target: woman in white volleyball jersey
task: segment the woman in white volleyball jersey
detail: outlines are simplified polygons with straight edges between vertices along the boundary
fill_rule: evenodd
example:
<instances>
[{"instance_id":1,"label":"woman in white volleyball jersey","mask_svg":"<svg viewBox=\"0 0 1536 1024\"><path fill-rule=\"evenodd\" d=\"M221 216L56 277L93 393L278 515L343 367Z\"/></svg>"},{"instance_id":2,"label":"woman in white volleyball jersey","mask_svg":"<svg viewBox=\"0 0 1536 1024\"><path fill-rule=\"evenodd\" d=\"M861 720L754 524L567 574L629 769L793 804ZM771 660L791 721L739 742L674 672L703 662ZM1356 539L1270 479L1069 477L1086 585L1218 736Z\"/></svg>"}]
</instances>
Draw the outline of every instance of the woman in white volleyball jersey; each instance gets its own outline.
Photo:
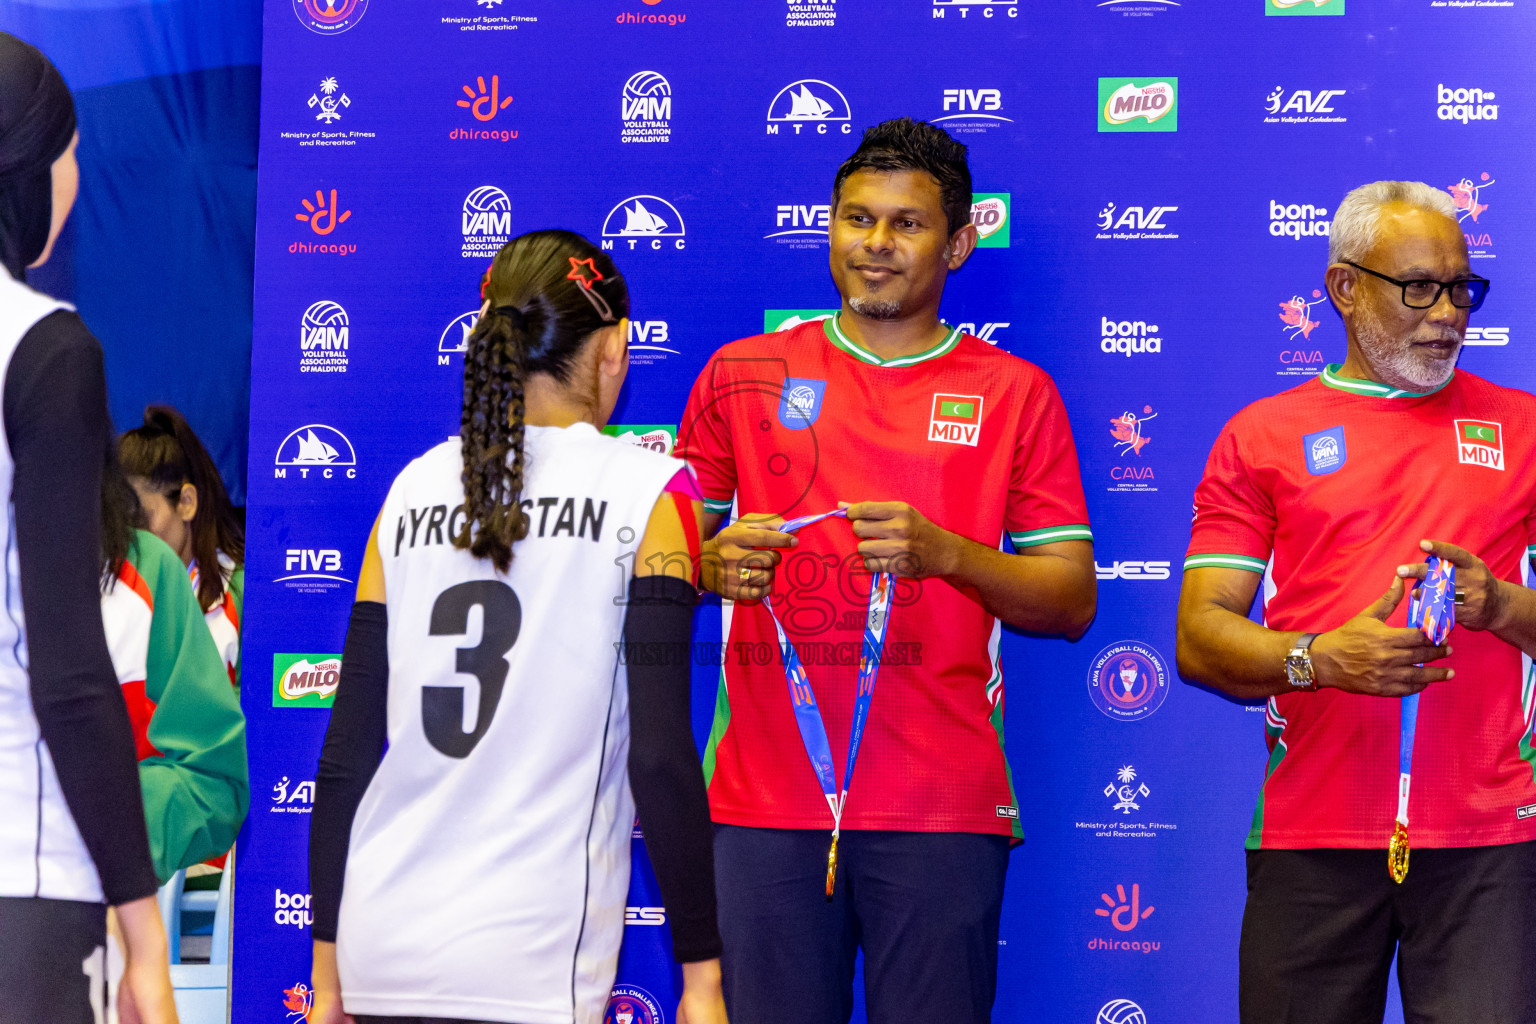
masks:
<instances>
[{"instance_id":1,"label":"woman in white volleyball jersey","mask_svg":"<svg viewBox=\"0 0 1536 1024\"><path fill-rule=\"evenodd\" d=\"M609 258L577 234L545 230L516 238L499 252L482 289L486 307L467 343L461 433L414 460L395 480L369 538L344 651L342 676L318 772L310 855L314 947L312 1024L393 1020L599 1024L613 983L622 933L632 824L637 806L685 978L679 1024L724 1024L707 798L688 722L688 654L700 507L698 487L682 462L602 435L627 371L628 291Z\"/></svg>"}]
</instances>

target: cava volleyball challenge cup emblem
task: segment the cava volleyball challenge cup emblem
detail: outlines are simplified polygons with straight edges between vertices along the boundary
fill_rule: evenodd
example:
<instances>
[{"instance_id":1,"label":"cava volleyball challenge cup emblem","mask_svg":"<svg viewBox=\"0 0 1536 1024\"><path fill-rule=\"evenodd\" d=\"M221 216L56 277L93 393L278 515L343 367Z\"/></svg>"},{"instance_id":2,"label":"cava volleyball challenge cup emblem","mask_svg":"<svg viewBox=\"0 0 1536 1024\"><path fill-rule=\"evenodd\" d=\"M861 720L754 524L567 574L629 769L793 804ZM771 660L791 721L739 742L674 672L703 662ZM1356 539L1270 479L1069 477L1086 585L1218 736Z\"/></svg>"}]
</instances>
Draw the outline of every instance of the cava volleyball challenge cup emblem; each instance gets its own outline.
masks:
<instances>
[{"instance_id":1,"label":"cava volleyball challenge cup emblem","mask_svg":"<svg viewBox=\"0 0 1536 1024\"><path fill-rule=\"evenodd\" d=\"M1431 555L1427 560L1428 568L1425 579L1415 588L1410 598L1408 626L1422 630L1432 644L1444 644L1455 623L1455 566L1447 561ZM1402 697L1400 712L1400 771L1397 815L1388 850L1389 873L1395 883L1403 883L1409 868L1410 846L1408 832L1408 808L1413 747L1419 699L1418 693Z\"/></svg>"}]
</instances>

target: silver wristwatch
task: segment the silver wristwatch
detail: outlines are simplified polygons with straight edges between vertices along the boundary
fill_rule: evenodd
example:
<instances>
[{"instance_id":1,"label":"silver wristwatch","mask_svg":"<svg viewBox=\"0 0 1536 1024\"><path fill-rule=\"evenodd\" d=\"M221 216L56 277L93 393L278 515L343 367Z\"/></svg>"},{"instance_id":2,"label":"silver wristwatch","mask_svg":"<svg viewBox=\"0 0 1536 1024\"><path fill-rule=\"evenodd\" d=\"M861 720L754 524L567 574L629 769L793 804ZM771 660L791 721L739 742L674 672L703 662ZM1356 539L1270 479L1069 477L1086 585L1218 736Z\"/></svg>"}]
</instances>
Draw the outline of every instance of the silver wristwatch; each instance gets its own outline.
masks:
<instances>
[{"instance_id":1,"label":"silver wristwatch","mask_svg":"<svg viewBox=\"0 0 1536 1024\"><path fill-rule=\"evenodd\" d=\"M1286 656L1285 661L1286 676L1292 687L1298 690L1314 691L1318 688L1309 651L1310 646L1319 634L1305 633L1299 637Z\"/></svg>"}]
</instances>

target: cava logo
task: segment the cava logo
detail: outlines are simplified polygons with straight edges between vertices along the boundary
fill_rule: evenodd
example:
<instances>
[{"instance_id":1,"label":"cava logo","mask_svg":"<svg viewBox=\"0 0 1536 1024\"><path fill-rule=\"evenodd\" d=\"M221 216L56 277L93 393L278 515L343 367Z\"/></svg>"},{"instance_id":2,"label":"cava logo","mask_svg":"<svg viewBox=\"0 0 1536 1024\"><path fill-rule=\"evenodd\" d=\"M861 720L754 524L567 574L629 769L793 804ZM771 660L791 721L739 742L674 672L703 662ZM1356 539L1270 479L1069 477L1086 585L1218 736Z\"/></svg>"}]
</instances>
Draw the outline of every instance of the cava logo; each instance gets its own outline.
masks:
<instances>
[{"instance_id":1,"label":"cava logo","mask_svg":"<svg viewBox=\"0 0 1536 1024\"><path fill-rule=\"evenodd\" d=\"M349 320L345 309L333 301L323 300L310 305L301 319L301 345L300 372L346 372L348 366Z\"/></svg>"},{"instance_id":2,"label":"cava logo","mask_svg":"<svg viewBox=\"0 0 1536 1024\"><path fill-rule=\"evenodd\" d=\"M1002 93L997 88L961 89L944 89L942 97L943 115L933 119L934 123L944 124L947 130L953 134L976 133L1000 126L1003 122L1012 123L1012 119L1002 114Z\"/></svg>"},{"instance_id":3,"label":"cava logo","mask_svg":"<svg viewBox=\"0 0 1536 1024\"><path fill-rule=\"evenodd\" d=\"M491 259L510 240L510 199L501 189L491 186L482 186L469 193L462 206L462 257Z\"/></svg>"},{"instance_id":4,"label":"cava logo","mask_svg":"<svg viewBox=\"0 0 1536 1024\"><path fill-rule=\"evenodd\" d=\"M1476 88L1448 88L1442 84L1437 84L1437 118L1443 121L1458 121L1463 124L1476 120L1498 120L1499 106L1491 102L1497 97L1493 91Z\"/></svg>"},{"instance_id":5,"label":"cava logo","mask_svg":"<svg viewBox=\"0 0 1536 1024\"><path fill-rule=\"evenodd\" d=\"M966 19L974 12L981 18L992 18L999 15L999 11L1005 12L1005 17L1014 18L1018 17L1017 0L932 0L932 18L937 19L946 19L951 13L962 19Z\"/></svg>"},{"instance_id":6,"label":"cava logo","mask_svg":"<svg viewBox=\"0 0 1536 1024\"><path fill-rule=\"evenodd\" d=\"M292 474L302 479L329 479L338 478L355 479L357 462L354 450L350 442L339 430L323 424L310 424L299 428L288 435L279 447L275 461L275 479L287 479Z\"/></svg>"},{"instance_id":7,"label":"cava logo","mask_svg":"<svg viewBox=\"0 0 1536 1024\"><path fill-rule=\"evenodd\" d=\"M1137 354L1160 354L1162 342L1159 326L1142 321L1113 321L1106 317L1101 317L1101 351L1108 354L1121 354L1127 357Z\"/></svg>"},{"instance_id":8,"label":"cava logo","mask_svg":"<svg viewBox=\"0 0 1536 1024\"><path fill-rule=\"evenodd\" d=\"M1099 230L1095 237L1100 240L1174 240L1180 237L1164 219L1179 210L1178 206L1130 206L1118 211L1115 203L1111 202L1098 212Z\"/></svg>"},{"instance_id":9,"label":"cava logo","mask_svg":"<svg viewBox=\"0 0 1536 1024\"><path fill-rule=\"evenodd\" d=\"M1279 355L1281 366L1276 375L1289 376L1312 376L1320 373L1325 363L1321 350L1310 343L1310 334L1320 325L1320 321L1313 318L1315 308L1327 299L1320 289L1312 289L1310 301L1297 294L1279 303L1279 316L1284 340L1289 347L1282 349Z\"/></svg>"},{"instance_id":10,"label":"cava logo","mask_svg":"<svg viewBox=\"0 0 1536 1024\"><path fill-rule=\"evenodd\" d=\"M837 11L836 6L837 0L786 0L786 27L835 27Z\"/></svg>"},{"instance_id":11,"label":"cava logo","mask_svg":"<svg viewBox=\"0 0 1536 1024\"><path fill-rule=\"evenodd\" d=\"M1264 0L1266 16L1310 16L1314 15L1329 16L1341 16L1345 14L1346 0Z\"/></svg>"},{"instance_id":12,"label":"cava logo","mask_svg":"<svg viewBox=\"0 0 1536 1024\"><path fill-rule=\"evenodd\" d=\"M672 343L669 322L658 320L650 321L630 320L629 348L631 355L631 362L636 365L651 365L664 360L666 356L680 354L679 350L670 346Z\"/></svg>"},{"instance_id":13,"label":"cava logo","mask_svg":"<svg viewBox=\"0 0 1536 1024\"><path fill-rule=\"evenodd\" d=\"M997 336L998 332L1011 326L1011 322L985 322L979 324L975 322L961 322L956 325L958 330L964 334L970 335L995 346L999 340Z\"/></svg>"},{"instance_id":14,"label":"cava logo","mask_svg":"<svg viewBox=\"0 0 1536 1024\"><path fill-rule=\"evenodd\" d=\"M944 394L934 394L928 440L977 447L979 439L979 432L982 421L983 398L979 396Z\"/></svg>"},{"instance_id":15,"label":"cava logo","mask_svg":"<svg viewBox=\"0 0 1536 1024\"><path fill-rule=\"evenodd\" d=\"M776 206L774 230L763 237L790 248L818 249L828 242L830 206L823 204L802 205L780 204Z\"/></svg>"},{"instance_id":16,"label":"cava logo","mask_svg":"<svg viewBox=\"0 0 1536 1024\"><path fill-rule=\"evenodd\" d=\"M1283 204L1270 199L1269 204L1269 233L1276 237L1288 237L1298 240L1302 238L1316 236L1329 237L1330 222L1327 218L1328 210L1323 207L1315 207L1311 204Z\"/></svg>"},{"instance_id":17,"label":"cava logo","mask_svg":"<svg viewBox=\"0 0 1536 1024\"><path fill-rule=\"evenodd\" d=\"M1154 131L1177 132L1177 78L1157 79L1099 78L1099 132Z\"/></svg>"},{"instance_id":18,"label":"cava logo","mask_svg":"<svg viewBox=\"0 0 1536 1024\"><path fill-rule=\"evenodd\" d=\"M683 249L685 245L685 228L682 216L674 206L662 198L652 195L637 195L623 201L611 210L603 224L601 248L607 252L615 249L615 240L632 252L638 247L659 250L666 248Z\"/></svg>"},{"instance_id":19,"label":"cava logo","mask_svg":"<svg viewBox=\"0 0 1536 1024\"><path fill-rule=\"evenodd\" d=\"M1157 416L1150 406L1144 406L1144 411L1140 416L1128 410L1110 420L1110 432L1116 453L1122 456L1134 455L1140 458L1142 449L1151 443L1152 438L1145 433L1145 424Z\"/></svg>"},{"instance_id":20,"label":"cava logo","mask_svg":"<svg viewBox=\"0 0 1536 1024\"><path fill-rule=\"evenodd\" d=\"M1094 704L1108 717L1121 721L1136 721L1152 715L1165 700L1168 692L1168 668L1160 653L1149 645L1136 641L1125 641L1109 645L1101 651L1091 665L1088 677L1089 692Z\"/></svg>"},{"instance_id":21,"label":"cava logo","mask_svg":"<svg viewBox=\"0 0 1536 1024\"><path fill-rule=\"evenodd\" d=\"M1009 247L1011 235L1010 219L1011 193L972 193L971 222L976 227L978 236L977 247Z\"/></svg>"},{"instance_id":22,"label":"cava logo","mask_svg":"<svg viewBox=\"0 0 1536 1024\"><path fill-rule=\"evenodd\" d=\"M602 428L603 433L630 444L667 455L671 455L676 443L677 427L673 425L615 425L611 424Z\"/></svg>"},{"instance_id":23,"label":"cava logo","mask_svg":"<svg viewBox=\"0 0 1536 1024\"><path fill-rule=\"evenodd\" d=\"M469 338L478 322L480 310L472 310L462 314L449 323L440 336L438 347L438 365L450 365L450 356L454 354L462 354L466 351Z\"/></svg>"},{"instance_id":24,"label":"cava logo","mask_svg":"<svg viewBox=\"0 0 1536 1024\"><path fill-rule=\"evenodd\" d=\"M1112 580L1116 579L1140 581L1159 581L1171 579L1171 561L1145 561L1127 560L1114 562L1108 568L1095 562L1096 578L1100 580Z\"/></svg>"},{"instance_id":25,"label":"cava logo","mask_svg":"<svg viewBox=\"0 0 1536 1024\"><path fill-rule=\"evenodd\" d=\"M1490 234L1480 228L1480 218L1489 210L1489 205L1485 200L1485 191L1495 183L1487 172L1482 172L1476 181L1470 178L1464 178L1447 189L1452 197L1458 220L1462 227L1470 258L1494 258L1496 254L1491 251L1493 244Z\"/></svg>"},{"instance_id":26,"label":"cava logo","mask_svg":"<svg viewBox=\"0 0 1536 1024\"><path fill-rule=\"evenodd\" d=\"M341 667L341 656L333 654L275 654L273 664L273 708L303 707L331 707L339 684Z\"/></svg>"},{"instance_id":27,"label":"cava logo","mask_svg":"<svg viewBox=\"0 0 1536 1024\"><path fill-rule=\"evenodd\" d=\"M317 92L311 95L308 101L309 109L316 110L315 119L329 125L341 119L343 109L351 105L350 98L342 91L336 77L327 77L321 81Z\"/></svg>"},{"instance_id":28,"label":"cava logo","mask_svg":"<svg viewBox=\"0 0 1536 1024\"><path fill-rule=\"evenodd\" d=\"M370 0L292 0L295 14L303 25L313 32L324 35L335 35L349 30L359 22L366 12Z\"/></svg>"},{"instance_id":29,"label":"cava logo","mask_svg":"<svg viewBox=\"0 0 1536 1024\"><path fill-rule=\"evenodd\" d=\"M1466 330L1463 344L1471 346L1504 346L1509 344L1509 327L1473 327L1469 326Z\"/></svg>"},{"instance_id":30,"label":"cava logo","mask_svg":"<svg viewBox=\"0 0 1536 1024\"><path fill-rule=\"evenodd\" d=\"M793 127L793 134L799 135L809 125L814 124L816 134L828 134L830 126L835 125L841 134L851 134L851 112L846 98L836 87L822 80L808 79L795 82L781 89L770 104L767 117L767 135L779 135L783 126Z\"/></svg>"},{"instance_id":31,"label":"cava logo","mask_svg":"<svg viewBox=\"0 0 1536 1024\"><path fill-rule=\"evenodd\" d=\"M1110 483L1105 490L1114 493L1152 493L1158 490L1153 467L1142 458L1142 451L1154 440L1147 432L1147 424L1158 416L1149 405L1144 405L1142 414L1127 410L1109 420L1109 433L1114 452L1128 463L1112 465L1109 471Z\"/></svg>"},{"instance_id":32,"label":"cava logo","mask_svg":"<svg viewBox=\"0 0 1536 1024\"><path fill-rule=\"evenodd\" d=\"M1457 437L1458 462L1502 471L1504 458L1502 443L1502 425L1496 422L1459 419L1454 421Z\"/></svg>"},{"instance_id":33,"label":"cava logo","mask_svg":"<svg viewBox=\"0 0 1536 1024\"><path fill-rule=\"evenodd\" d=\"M770 309L764 311L764 322L763 333L767 334L791 330L805 323L825 321L835 317L840 310L834 309Z\"/></svg>"},{"instance_id":34,"label":"cava logo","mask_svg":"<svg viewBox=\"0 0 1536 1024\"><path fill-rule=\"evenodd\" d=\"M1308 90L1297 90L1287 93L1283 86L1276 86L1265 98L1265 108L1267 114L1262 121L1267 124L1284 123L1347 123L1347 117L1339 116L1333 104L1346 94L1346 90L1338 89Z\"/></svg>"},{"instance_id":35,"label":"cava logo","mask_svg":"<svg viewBox=\"0 0 1536 1024\"><path fill-rule=\"evenodd\" d=\"M624 85L621 96L621 143L665 143L670 141L670 120L672 116L672 92L668 80L656 71L640 71L631 76Z\"/></svg>"}]
</instances>

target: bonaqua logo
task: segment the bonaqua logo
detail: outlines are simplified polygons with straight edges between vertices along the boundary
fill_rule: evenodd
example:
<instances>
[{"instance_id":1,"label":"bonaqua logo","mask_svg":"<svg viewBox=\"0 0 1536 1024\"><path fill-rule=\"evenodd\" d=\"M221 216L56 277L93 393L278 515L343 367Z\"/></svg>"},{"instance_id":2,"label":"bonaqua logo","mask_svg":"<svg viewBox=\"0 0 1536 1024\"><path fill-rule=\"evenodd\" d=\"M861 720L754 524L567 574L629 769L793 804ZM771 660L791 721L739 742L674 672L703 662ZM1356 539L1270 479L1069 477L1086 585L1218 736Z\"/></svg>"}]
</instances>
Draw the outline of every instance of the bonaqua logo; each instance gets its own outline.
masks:
<instances>
[{"instance_id":1,"label":"bonaqua logo","mask_svg":"<svg viewBox=\"0 0 1536 1024\"><path fill-rule=\"evenodd\" d=\"M1115 321L1101 315L1101 351L1108 354L1120 353L1127 357L1137 354L1160 354L1162 342L1159 325L1140 321Z\"/></svg>"},{"instance_id":2,"label":"bonaqua logo","mask_svg":"<svg viewBox=\"0 0 1536 1024\"><path fill-rule=\"evenodd\" d=\"M1498 120L1499 105L1490 102L1496 98L1494 91L1475 88L1448 88L1442 84L1437 84L1437 118L1443 121L1458 121L1464 125L1474 120Z\"/></svg>"},{"instance_id":3,"label":"bonaqua logo","mask_svg":"<svg viewBox=\"0 0 1536 1024\"><path fill-rule=\"evenodd\" d=\"M631 76L623 87L621 97L621 143L665 143L670 141L670 121L672 114L672 89L667 79L656 71L640 71Z\"/></svg>"},{"instance_id":4,"label":"bonaqua logo","mask_svg":"<svg viewBox=\"0 0 1536 1024\"><path fill-rule=\"evenodd\" d=\"M1269 200L1269 233L1276 237L1289 237L1296 240L1314 236L1329 237L1331 222L1327 219L1329 211L1324 207L1318 207L1311 204L1285 204Z\"/></svg>"},{"instance_id":5,"label":"bonaqua logo","mask_svg":"<svg viewBox=\"0 0 1536 1024\"><path fill-rule=\"evenodd\" d=\"M276 887L274 901L274 922L281 925L291 925L302 928L312 925L311 896L307 893L287 893Z\"/></svg>"}]
</instances>

